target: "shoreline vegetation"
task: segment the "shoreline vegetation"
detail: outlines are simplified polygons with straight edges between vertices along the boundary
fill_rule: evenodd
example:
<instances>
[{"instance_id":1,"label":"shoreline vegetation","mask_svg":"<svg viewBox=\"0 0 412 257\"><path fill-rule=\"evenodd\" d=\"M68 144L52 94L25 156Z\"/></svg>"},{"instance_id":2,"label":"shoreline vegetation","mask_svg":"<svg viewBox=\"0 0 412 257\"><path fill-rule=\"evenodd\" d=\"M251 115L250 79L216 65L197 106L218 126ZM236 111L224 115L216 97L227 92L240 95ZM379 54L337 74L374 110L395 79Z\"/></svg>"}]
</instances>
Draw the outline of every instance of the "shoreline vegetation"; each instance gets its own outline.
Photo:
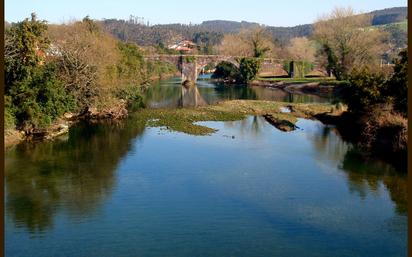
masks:
<instances>
[{"instance_id":1,"label":"shoreline vegetation","mask_svg":"<svg viewBox=\"0 0 412 257\"><path fill-rule=\"evenodd\" d=\"M262 27L257 27L224 37L218 46L219 52L234 56L246 56L238 59L238 66L229 62L218 63L212 78L225 82L245 85L278 88L291 93L324 94L335 94L342 103L333 104L299 104L261 101L229 101L203 107L183 109L144 109L143 94L153 80L169 78L178 72L173 64L157 61L148 61L143 57L149 50L134 43L120 41L103 29L100 23L87 17L80 21L59 25L48 25L46 21L40 21L33 12L31 18L8 26L5 31L5 117L5 146L8 147L24 140L48 139L67 133L69 127L78 121L115 120L126 118L130 110L146 119L149 125L160 126L187 133L202 135L213 133L212 129L193 123L199 121L225 121L242 119L247 115L260 115L273 125L283 131L294 130L296 118L315 118L326 124L335 125L341 135L371 153L401 161L405 168L407 147L407 50L392 46L392 55L397 54L393 65L384 67L378 64L383 50L389 49L387 34L380 30L361 29L370 24L370 17L355 15L351 8L337 8L326 18L315 23L313 38L293 38L286 58L300 60L296 67L297 78L258 77L262 58L266 56L279 56L282 52ZM333 77L305 77L309 68L317 60ZM280 107L289 108L290 112L282 113Z\"/></svg>"},{"instance_id":2,"label":"shoreline vegetation","mask_svg":"<svg viewBox=\"0 0 412 257\"><path fill-rule=\"evenodd\" d=\"M51 140L68 132L70 127L80 121L95 122L120 120L128 117L150 127L160 127L165 130L179 132L199 136L205 136L213 134L217 130L196 123L204 121L234 121L241 120L250 115L262 116L269 123L281 131L288 132L296 129L296 123L298 118L312 119L317 120L326 125L333 125L337 131L346 141L351 142L363 149L365 156L376 156L393 164L400 170L404 170L403 163L406 163L407 142L405 124L401 119L386 115L386 120L379 129L392 132L390 134L380 133L368 147L365 143L365 139L362 133L365 129L364 124L360 119L347 111L347 107L340 104L320 103L292 103L258 100L227 100L216 104L193 108L177 108L157 109L141 108L128 113L126 102L105 112L96 112L96 110L89 110L89 112L77 115L67 114L46 129L39 130L27 135L20 131L16 131L5 133L5 141L7 149L25 140L33 141L40 140Z\"/></svg>"}]
</instances>

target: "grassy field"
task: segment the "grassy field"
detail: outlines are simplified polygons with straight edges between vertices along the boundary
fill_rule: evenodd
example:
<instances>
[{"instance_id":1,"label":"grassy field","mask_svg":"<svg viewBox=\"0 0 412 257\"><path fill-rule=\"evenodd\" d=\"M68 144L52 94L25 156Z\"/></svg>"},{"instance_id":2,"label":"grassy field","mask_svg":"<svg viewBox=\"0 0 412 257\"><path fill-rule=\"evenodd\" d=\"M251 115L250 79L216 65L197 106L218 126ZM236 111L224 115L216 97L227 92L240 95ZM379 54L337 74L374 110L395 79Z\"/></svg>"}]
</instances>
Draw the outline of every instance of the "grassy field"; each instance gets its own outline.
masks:
<instances>
[{"instance_id":1,"label":"grassy field","mask_svg":"<svg viewBox=\"0 0 412 257\"><path fill-rule=\"evenodd\" d=\"M405 20L400 22L387 24L381 25L377 25L368 27L370 30L370 28L374 28L378 27L379 28L383 28L391 26L396 26L400 28L402 30L406 32L407 32L408 28L408 23L406 18Z\"/></svg>"}]
</instances>

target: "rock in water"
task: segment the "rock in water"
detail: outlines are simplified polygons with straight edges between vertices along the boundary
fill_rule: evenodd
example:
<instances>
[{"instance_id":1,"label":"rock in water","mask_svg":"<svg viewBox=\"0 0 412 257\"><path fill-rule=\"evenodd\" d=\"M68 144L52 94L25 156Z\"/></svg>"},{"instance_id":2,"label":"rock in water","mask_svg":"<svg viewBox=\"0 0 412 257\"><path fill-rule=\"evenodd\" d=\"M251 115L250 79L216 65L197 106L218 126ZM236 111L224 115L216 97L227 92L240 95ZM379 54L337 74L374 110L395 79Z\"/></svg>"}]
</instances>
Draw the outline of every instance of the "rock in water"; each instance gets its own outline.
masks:
<instances>
[{"instance_id":1,"label":"rock in water","mask_svg":"<svg viewBox=\"0 0 412 257\"><path fill-rule=\"evenodd\" d=\"M282 120L277 118L270 114L266 114L262 116L265 118L266 122L267 121L278 129L285 132L289 132L294 130L297 128L296 125L291 122L287 120Z\"/></svg>"}]
</instances>

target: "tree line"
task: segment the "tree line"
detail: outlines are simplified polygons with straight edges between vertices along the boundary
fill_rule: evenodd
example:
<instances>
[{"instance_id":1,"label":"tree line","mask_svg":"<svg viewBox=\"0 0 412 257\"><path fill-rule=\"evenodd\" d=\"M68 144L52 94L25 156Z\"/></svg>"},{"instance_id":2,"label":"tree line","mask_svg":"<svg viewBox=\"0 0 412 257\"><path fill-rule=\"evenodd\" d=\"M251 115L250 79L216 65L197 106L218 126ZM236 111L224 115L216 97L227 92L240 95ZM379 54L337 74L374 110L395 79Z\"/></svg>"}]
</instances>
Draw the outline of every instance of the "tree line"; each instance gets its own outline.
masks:
<instances>
[{"instance_id":1,"label":"tree line","mask_svg":"<svg viewBox=\"0 0 412 257\"><path fill-rule=\"evenodd\" d=\"M7 27L5 31L5 125L6 129L16 128L27 131L37 128L46 127L67 112L81 113L91 108L101 109L109 107L122 99L130 103L141 104L141 90L148 84L152 77L160 74L174 72L175 68L171 65L157 62L148 62L143 59L143 50L134 43L121 42L105 31L100 24L85 16L84 20L61 25L48 25L46 21L37 19L34 12L31 17Z\"/></svg>"}]
</instances>

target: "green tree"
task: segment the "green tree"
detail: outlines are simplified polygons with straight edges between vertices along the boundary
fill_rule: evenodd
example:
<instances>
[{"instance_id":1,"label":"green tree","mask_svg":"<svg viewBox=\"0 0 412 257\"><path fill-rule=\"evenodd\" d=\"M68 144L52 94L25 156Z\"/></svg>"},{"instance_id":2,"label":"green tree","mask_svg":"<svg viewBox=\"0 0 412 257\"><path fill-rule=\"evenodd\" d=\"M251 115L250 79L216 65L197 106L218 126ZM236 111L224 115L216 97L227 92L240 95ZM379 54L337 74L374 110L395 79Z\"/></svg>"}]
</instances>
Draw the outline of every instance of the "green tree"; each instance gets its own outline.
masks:
<instances>
[{"instance_id":1,"label":"green tree","mask_svg":"<svg viewBox=\"0 0 412 257\"><path fill-rule=\"evenodd\" d=\"M241 58L239 67L240 75L242 82L247 83L252 80L255 79L258 73L260 66L260 60L256 58L251 58L247 57L242 59Z\"/></svg>"},{"instance_id":2,"label":"green tree","mask_svg":"<svg viewBox=\"0 0 412 257\"><path fill-rule=\"evenodd\" d=\"M6 84L5 82L6 108L6 117L8 121L8 127L13 122L21 129L29 130L33 128L44 127L51 123L54 119L73 108L73 99L64 89L63 85L57 78L56 68L54 64L46 61L46 54L50 42L46 34L47 27L46 22L37 20L34 12L31 18L12 25L5 35L6 49L5 57L6 61L5 66Z\"/></svg>"},{"instance_id":3,"label":"green tree","mask_svg":"<svg viewBox=\"0 0 412 257\"><path fill-rule=\"evenodd\" d=\"M5 88L6 93L14 87L18 83L30 77L33 71L33 69L43 61L45 51L49 48L50 41L45 34L47 27L46 22L37 20L35 13L32 13L30 21L27 17L24 21L12 25L9 29L5 31Z\"/></svg>"},{"instance_id":4,"label":"green tree","mask_svg":"<svg viewBox=\"0 0 412 257\"><path fill-rule=\"evenodd\" d=\"M387 95L385 95L386 90L387 86L386 83L386 79L383 73L379 72L371 72L368 68L364 67L360 69L355 69L350 73L349 78L349 84L343 91L343 101L348 104L348 107L351 112L363 112L369 110L373 106L377 104L381 104L386 102L389 100Z\"/></svg>"}]
</instances>

